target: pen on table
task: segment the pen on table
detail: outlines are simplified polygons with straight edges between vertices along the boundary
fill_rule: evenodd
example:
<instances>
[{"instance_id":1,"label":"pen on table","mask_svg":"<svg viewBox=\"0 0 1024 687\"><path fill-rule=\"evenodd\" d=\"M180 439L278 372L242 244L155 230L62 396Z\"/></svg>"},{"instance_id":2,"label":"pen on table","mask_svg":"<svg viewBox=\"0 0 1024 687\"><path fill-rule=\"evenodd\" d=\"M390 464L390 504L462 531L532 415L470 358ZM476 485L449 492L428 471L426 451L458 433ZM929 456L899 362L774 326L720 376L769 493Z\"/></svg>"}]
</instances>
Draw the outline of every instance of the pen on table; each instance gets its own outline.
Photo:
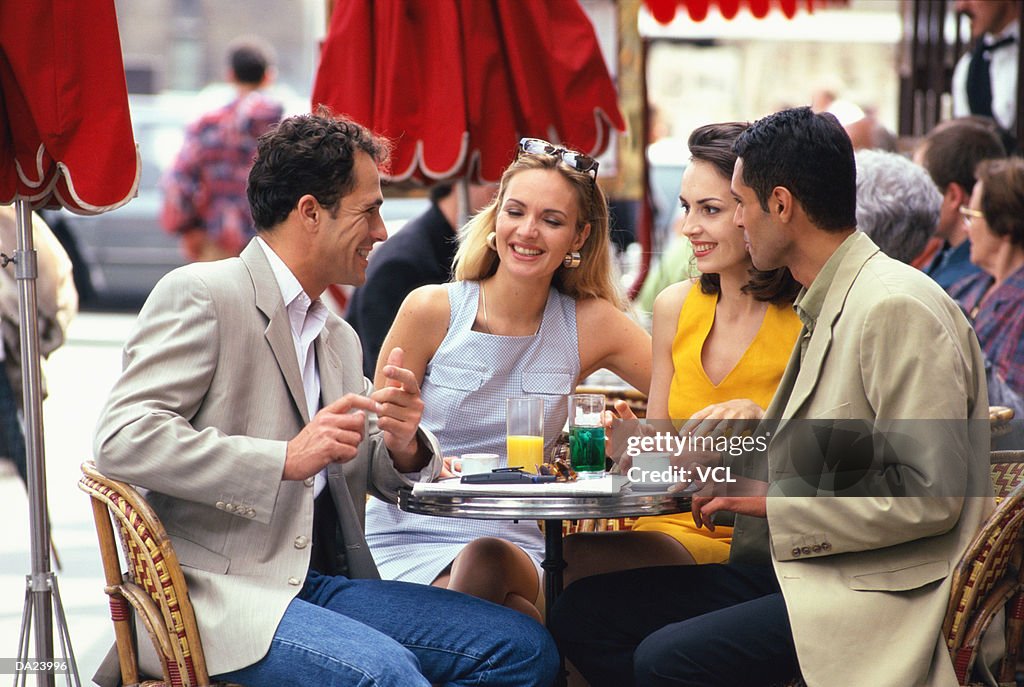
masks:
<instances>
[{"instance_id":1,"label":"pen on table","mask_svg":"<svg viewBox=\"0 0 1024 687\"><path fill-rule=\"evenodd\" d=\"M466 475L461 478L462 483L475 484L501 484L532 483L548 483L556 481L556 477L552 475L536 475L517 471L503 470L500 469L492 472L481 473Z\"/></svg>"}]
</instances>

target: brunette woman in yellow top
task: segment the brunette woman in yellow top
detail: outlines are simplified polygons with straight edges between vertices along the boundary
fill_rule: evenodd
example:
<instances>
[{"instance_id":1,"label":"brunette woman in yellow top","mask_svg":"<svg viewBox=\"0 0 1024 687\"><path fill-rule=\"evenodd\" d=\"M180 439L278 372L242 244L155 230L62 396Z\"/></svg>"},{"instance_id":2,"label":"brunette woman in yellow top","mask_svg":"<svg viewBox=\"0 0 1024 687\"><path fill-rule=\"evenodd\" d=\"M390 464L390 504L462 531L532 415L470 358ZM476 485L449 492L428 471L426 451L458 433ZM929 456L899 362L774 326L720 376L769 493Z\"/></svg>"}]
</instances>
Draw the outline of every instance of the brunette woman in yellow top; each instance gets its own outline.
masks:
<instances>
[{"instance_id":1,"label":"brunette woman in yellow top","mask_svg":"<svg viewBox=\"0 0 1024 687\"><path fill-rule=\"evenodd\" d=\"M735 157L731 146L747 124L737 123L705 125L693 131L688 142L692 159L682 178L680 202L686 216L682 232L692 244L700 278L677 283L665 289L655 301L653 316L652 380L646 417L653 420L671 419L679 427L689 419L702 416L708 405L726 403L715 412L750 418L750 403L766 409L780 380L802 325L791 306L800 287L786 269L764 272L754 270L742 231L733 222L737 203L729 188ZM565 540L566 582L590 575L637 567L727 561L732 528L719 526L713 532L697 528L690 513L641 519L630 532L579 533ZM625 420L634 417L624 402L615 408Z\"/></svg>"}]
</instances>

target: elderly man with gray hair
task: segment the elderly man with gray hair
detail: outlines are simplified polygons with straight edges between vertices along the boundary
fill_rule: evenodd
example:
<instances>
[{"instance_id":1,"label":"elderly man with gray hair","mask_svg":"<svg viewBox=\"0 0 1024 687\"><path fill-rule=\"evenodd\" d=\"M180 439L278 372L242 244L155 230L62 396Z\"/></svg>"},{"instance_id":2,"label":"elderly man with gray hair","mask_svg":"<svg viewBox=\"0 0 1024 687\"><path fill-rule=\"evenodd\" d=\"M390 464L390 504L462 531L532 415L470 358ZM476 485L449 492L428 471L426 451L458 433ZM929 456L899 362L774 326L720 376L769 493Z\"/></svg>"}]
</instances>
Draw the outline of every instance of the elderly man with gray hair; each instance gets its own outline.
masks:
<instances>
[{"instance_id":1,"label":"elderly man with gray hair","mask_svg":"<svg viewBox=\"0 0 1024 687\"><path fill-rule=\"evenodd\" d=\"M925 170L902 156L894 153L864 149L855 154L857 171L856 216L858 228L870 237L890 257L908 263L918 256L933 233L939 219L942 197L935 184Z\"/></svg>"}]
</instances>

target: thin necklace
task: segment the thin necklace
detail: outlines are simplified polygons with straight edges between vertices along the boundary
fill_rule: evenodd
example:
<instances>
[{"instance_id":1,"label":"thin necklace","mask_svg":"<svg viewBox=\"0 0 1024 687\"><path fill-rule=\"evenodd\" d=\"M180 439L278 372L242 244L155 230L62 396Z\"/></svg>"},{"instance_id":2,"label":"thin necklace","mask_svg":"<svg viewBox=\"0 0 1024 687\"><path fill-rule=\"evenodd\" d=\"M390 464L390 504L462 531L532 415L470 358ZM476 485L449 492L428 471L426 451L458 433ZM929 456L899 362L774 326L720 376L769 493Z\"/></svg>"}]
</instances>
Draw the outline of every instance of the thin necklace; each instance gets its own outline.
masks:
<instances>
[{"instance_id":1,"label":"thin necklace","mask_svg":"<svg viewBox=\"0 0 1024 687\"><path fill-rule=\"evenodd\" d=\"M486 302L486 291L483 282L480 282L480 286L481 304L483 312L483 320L482 324L486 334L494 335L490 328ZM534 336L539 333L543 320L543 314L541 320L537 327L536 331L534 332Z\"/></svg>"},{"instance_id":2,"label":"thin necklace","mask_svg":"<svg viewBox=\"0 0 1024 687\"><path fill-rule=\"evenodd\" d=\"M486 301L486 294L483 282L481 282L480 287L481 301L483 313L483 325L486 333L492 334L489 324Z\"/></svg>"}]
</instances>

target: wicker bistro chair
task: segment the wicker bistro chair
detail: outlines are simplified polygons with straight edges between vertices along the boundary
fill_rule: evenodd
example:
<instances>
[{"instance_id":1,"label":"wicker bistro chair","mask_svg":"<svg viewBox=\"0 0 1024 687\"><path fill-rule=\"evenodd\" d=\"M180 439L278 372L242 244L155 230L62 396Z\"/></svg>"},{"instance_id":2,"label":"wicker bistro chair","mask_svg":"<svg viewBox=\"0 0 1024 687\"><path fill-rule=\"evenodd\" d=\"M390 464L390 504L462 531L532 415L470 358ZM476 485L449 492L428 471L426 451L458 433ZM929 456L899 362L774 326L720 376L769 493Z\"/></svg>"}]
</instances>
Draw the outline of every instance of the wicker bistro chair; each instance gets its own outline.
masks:
<instances>
[{"instance_id":1,"label":"wicker bistro chair","mask_svg":"<svg viewBox=\"0 0 1024 687\"><path fill-rule=\"evenodd\" d=\"M203 687L227 684L209 681L200 636L182 572L167 533L155 513L142 496L130 485L104 477L89 460L83 464L79 488L91 497L105 580L105 590L109 600L123 685L149 687ZM140 680L133 611L147 631L161 663L163 675L161 680ZM123 574L111 522L115 523L128 569Z\"/></svg>"},{"instance_id":2,"label":"wicker bistro chair","mask_svg":"<svg viewBox=\"0 0 1024 687\"><path fill-rule=\"evenodd\" d=\"M1022 565L1022 532L1024 528L1024 451L994 451L992 455L992 476L997 507L984 524L953 572L951 594L943 629L959 684L968 685L983 635L1000 609L1006 607L1006 652L996 676L1001 684L1013 684L1024 631L1024 569Z\"/></svg>"}]
</instances>

